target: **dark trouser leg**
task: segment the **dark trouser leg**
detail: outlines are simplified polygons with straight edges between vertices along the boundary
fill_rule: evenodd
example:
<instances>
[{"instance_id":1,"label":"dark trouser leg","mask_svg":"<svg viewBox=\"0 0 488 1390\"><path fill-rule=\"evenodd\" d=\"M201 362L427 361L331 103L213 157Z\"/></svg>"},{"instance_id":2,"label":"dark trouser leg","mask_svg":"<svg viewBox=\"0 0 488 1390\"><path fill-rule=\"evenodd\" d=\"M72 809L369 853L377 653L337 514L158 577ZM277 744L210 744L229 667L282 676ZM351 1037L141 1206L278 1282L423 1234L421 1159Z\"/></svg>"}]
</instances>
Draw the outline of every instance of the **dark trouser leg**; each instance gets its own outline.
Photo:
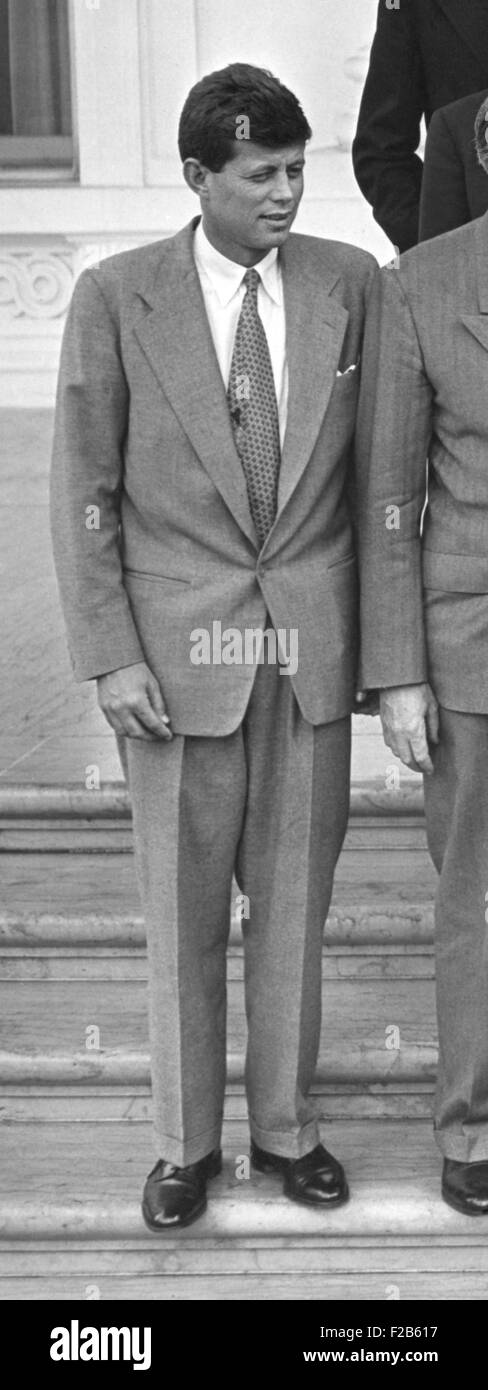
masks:
<instances>
[{"instance_id":1,"label":"dark trouser leg","mask_svg":"<svg viewBox=\"0 0 488 1390\"><path fill-rule=\"evenodd\" d=\"M461 1161L488 1160L488 793L488 716L459 713L441 709L440 743L434 754L435 775L424 779L428 842L432 857L440 875L436 904L436 975L440 1057L435 1107L435 1136L443 1155Z\"/></svg>"}]
</instances>

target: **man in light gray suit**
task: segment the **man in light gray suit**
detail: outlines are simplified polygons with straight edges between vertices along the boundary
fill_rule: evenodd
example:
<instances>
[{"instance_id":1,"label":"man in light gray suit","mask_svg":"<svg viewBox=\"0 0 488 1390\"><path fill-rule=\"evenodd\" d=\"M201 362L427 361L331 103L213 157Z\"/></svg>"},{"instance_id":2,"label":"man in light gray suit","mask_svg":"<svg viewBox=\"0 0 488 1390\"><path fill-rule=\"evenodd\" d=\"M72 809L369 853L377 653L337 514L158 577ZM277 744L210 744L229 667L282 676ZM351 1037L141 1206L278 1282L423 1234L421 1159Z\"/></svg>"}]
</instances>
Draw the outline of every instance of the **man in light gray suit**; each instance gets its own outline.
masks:
<instances>
[{"instance_id":1,"label":"man in light gray suit","mask_svg":"<svg viewBox=\"0 0 488 1390\"><path fill-rule=\"evenodd\" d=\"M311 132L297 99L268 72L238 63L201 80L187 97L180 121L179 144L186 181L199 198L203 215L168 240L111 258L81 276L73 297L62 351L52 474L52 519L55 556L76 679L97 679L100 705L117 735L132 797L136 860L148 939L150 1040L158 1160L145 1185L144 1218L153 1231L189 1224L205 1209L207 1180L219 1171L226 1049L226 957L233 871L249 908L243 921L248 1038L246 1080L254 1168L280 1174L290 1199L324 1208L348 1199L344 1169L322 1146L310 1093L319 1044L322 934L348 813L350 729L357 665L357 583L349 492L365 299L376 262L351 246L289 233L302 196L305 146Z\"/></svg>"},{"instance_id":2,"label":"man in light gray suit","mask_svg":"<svg viewBox=\"0 0 488 1390\"><path fill-rule=\"evenodd\" d=\"M436 907L437 996L440 1052L435 1112L435 1135L444 1158L442 1188L445 1200L457 1210L474 1215L488 1214L488 344L488 219L488 214L401 256L398 267L378 271L368 314L358 431L358 510L361 560L362 684L378 689L385 742L407 766L423 770L429 849L440 876Z\"/></svg>"}]
</instances>

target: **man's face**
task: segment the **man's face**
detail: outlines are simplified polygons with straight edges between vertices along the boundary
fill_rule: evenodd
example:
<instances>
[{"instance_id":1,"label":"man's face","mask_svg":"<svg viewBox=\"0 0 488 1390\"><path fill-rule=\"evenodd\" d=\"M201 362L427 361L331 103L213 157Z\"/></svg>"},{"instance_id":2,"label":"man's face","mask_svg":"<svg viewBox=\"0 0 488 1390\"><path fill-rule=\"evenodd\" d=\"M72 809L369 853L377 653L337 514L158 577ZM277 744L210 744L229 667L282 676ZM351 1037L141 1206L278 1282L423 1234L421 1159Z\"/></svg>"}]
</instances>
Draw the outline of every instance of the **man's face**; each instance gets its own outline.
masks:
<instances>
[{"instance_id":1,"label":"man's face","mask_svg":"<svg viewBox=\"0 0 488 1390\"><path fill-rule=\"evenodd\" d=\"M272 150L248 140L236 141L236 151L219 172L205 171L200 190L204 230L210 241L224 256L244 265L252 265L264 257L271 248L282 245L286 239L296 216L303 191L304 143Z\"/></svg>"}]
</instances>

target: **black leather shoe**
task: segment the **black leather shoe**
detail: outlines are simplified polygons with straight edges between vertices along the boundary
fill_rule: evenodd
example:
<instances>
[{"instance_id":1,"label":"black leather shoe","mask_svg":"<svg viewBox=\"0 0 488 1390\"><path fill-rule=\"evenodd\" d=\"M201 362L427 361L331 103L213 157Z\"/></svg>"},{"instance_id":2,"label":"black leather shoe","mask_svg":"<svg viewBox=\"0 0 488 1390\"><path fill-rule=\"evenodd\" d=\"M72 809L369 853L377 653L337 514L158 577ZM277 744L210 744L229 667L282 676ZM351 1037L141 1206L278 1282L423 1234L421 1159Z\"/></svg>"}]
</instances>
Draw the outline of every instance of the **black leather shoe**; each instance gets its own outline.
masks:
<instances>
[{"instance_id":1,"label":"black leather shoe","mask_svg":"<svg viewBox=\"0 0 488 1390\"><path fill-rule=\"evenodd\" d=\"M445 1201L456 1210L468 1215L488 1215L488 1161L469 1162L461 1162L446 1158L443 1165L442 1182L442 1195Z\"/></svg>"},{"instance_id":2,"label":"black leather shoe","mask_svg":"<svg viewBox=\"0 0 488 1390\"><path fill-rule=\"evenodd\" d=\"M270 1153L261 1149L252 1141L251 1146L251 1162L254 1168L263 1173L279 1172L284 1175L283 1191L288 1198L305 1205L327 1207L342 1205L348 1200L349 1191L344 1171L340 1163L320 1144L300 1159L292 1159Z\"/></svg>"},{"instance_id":3,"label":"black leather shoe","mask_svg":"<svg viewBox=\"0 0 488 1390\"><path fill-rule=\"evenodd\" d=\"M207 1180L218 1175L222 1167L221 1150L212 1152L196 1163L185 1167L178 1167L162 1159L158 1161L146 1180L143 1195L142 1212L146 1225L153 1231L159 1231L191 1224L205 1211L207 1204L206 1184Z\"/></svg>"}]
</instances>

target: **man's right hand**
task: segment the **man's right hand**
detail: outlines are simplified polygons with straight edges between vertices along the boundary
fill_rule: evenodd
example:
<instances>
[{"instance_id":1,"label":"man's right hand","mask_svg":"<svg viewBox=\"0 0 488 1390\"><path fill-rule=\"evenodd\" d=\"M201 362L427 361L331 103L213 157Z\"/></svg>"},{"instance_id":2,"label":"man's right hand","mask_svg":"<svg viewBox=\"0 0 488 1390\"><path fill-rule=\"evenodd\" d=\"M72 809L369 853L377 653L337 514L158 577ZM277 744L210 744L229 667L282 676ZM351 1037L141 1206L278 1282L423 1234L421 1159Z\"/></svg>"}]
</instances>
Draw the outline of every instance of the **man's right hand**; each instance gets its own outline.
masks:
<instances>
[{"instance_id":1,"label":"man's right hand","mask_svg":"<svg viewBox=\"0 0 488 1390\"><path fill-rule=\"evenodd\" d=\"M431 776L434 770L429 751L429 741L435 745L439 739L439 723L438 704L431 688L426 682L422 684L385 689L380 692L380 714L385 742L392 751L407 767Z\"/></svg>"},{"instance_id":2,"label":"man's right hand","mask_svg":"<svg viewBox=\"0 0 488 1390\"><path fill-rule=\"evenodd\" d=\"M103 674L97 680L98 703L108 722L118 735L152 741L156 739L170 740L173 736L169 727L169 720L159 684L144 661Z\"/></svg>"}]
</instances>

